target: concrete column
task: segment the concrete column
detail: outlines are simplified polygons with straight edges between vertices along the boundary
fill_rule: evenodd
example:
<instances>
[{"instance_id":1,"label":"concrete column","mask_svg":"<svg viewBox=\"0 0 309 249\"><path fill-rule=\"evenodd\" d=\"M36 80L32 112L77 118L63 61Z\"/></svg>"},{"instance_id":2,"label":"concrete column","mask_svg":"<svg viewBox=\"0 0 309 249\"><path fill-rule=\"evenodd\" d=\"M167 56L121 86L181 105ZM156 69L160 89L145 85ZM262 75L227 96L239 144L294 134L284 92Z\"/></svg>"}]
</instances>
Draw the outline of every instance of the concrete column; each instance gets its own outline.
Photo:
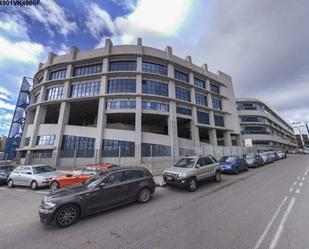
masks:
<instances>
[{"instance_id":1,"label":"concrete column","mask_svg":"<svg viewBox=\"0 0 309 249\"><path fill-rule=\"evenodd\" d=\"M172 64L168 64L168 65L167 69L168 77L173 78L174 78L174 66Z\"/></svg>"},{"instance_id":2,"label":"concrete column","mask_svg":"<svg viewBox=\"0 0 309 249\"><path fill-rule=\"evenodd\" d=\"M216 129L213 129L209 130L209 137L210 143L214 146L218 146L217 137Z\"/></svg>"},{"instance_id":3,"label":"concrete column","mask_svg":"<svg viewBox=\"0 0 309 249\"><path fill-rule=\"evenodd\" d=\"M67 64L66 74L66 78L68 78L72 77L73 73L73 66L74 65L70 64L68 66Z\"/></svg>"},{"instance_id":4,"label":"concrete column","mask_svg":"<svg viewBox=\"0 0 309 249\"><path fill-rule=\"evenodd\" d=\"M136 91L137 95L142 94L142 74L137 74L136 77Z\"/></svg>"},{"instance_id":5,"label":"concrete column","mask_svg":"<svg viewBox=\"0 0 309 249\"><path fill-rule=\"evenodd\" d=\"M103 97L102 96L99 100L98 112L97 123L97 131L96 133L97 135L95 143L95 160L98 164L99 163L101 162L102 154L102 147L104 132L106 118L105 113L105 98Z\"/></svg>"},{"instance_id":6,"label":"concrete column","mask_svg":"<svg viewBox=\"0 0 309 249\"><path fill-rule=\"evenodd\" d=\"M137 72L142 72L142 57L138 56L140 57L137 57Z\"/></svg>"},{"instance_id":7,"label":"concrete column","mask_svg":"<svg viewBox=\"0 0 309 249\"><path fill-rule=\"evenodd\" d=\"M176 102L174 101L170 101L169 106L169 110L168 129L169 130L168 135L170 136L171 142L171 154L173 162L174 162L179 159L179 154L178 135L177 119L176 108Z\"/></svg>"},{"instance_id":8,"label":"concrete column","mask_svg":"<svg viewBox=\"0 0 309 249\"><path fill-rule=\"evenodd\" d=\"M135 123L135 161L136 165L142 164L140 163L142 162L141 159L142 155L141 154L142 133L142 99L139 95L137 98L136 96L136 104Z\"/></svg>"},{"instance_id":9,"label":"concrete column","mask_svg":"<svg viewBox=\"0 0 309 249\"><path fill-rule=\"evenodd\" d=\"M44 71L43 82L47 81L48 79L48 71L46 68Z\"/></svg>"},{"instance_id":10,"label":"concrete column","mask_svg":"<svg viewBox=\"0 0 309 249\"><path fill-rule=\"evenodd\" d=\"M37 106L35 115L33 124L34 128L33 134L30 139L30 143L29 144L31 148L35 146L40 124L42 123L44 118L45 118L46 108L40 105L38 106Z\"/></svg>"},{"instance_id":11,"label":"concrete column","mask_svg":"<svg viewBox=\"0 0 309 249\"><path fill-rule=\"evenodd\" d=\"M191 87L190 89L190 93L191 103L196 104L196 100L195 93L195 91L196 93L195 88Z\"/></svg>"},{"instance_id":12,"label":"concrete column","mask_svg":"<svg viewBox=\"0 0 309 249\"><path fill-rule=\"evenodd\" d=\"M197 113L197 108L194 106L193 105L192 112L192 118L191 125L192 139L194 142L194 146L196 147L200 147L200 140L199 133L199 129L197 125L198 124Z\"/></svg>"},{"instance_id":13,"label":"concrete column","mask_svg":"<svg viewBox=\"0 0 309 249\"><path fill-rule=\"evenodd\" d=\"M103 95L107 93L107 88L108 82L107 77L108 76L104 75L101 77L100 92L100 93L98 94Z\"/></svg>"},{"instance_id":14,"label":"concrete column","mask_svg":"<svg viewBox=\"0 0 309 249\"><path fill-rule=\"evenodd\" d=\"M189 83L190 85L194 85L194 76L193 72L190 72L189 75Z\"/></svg>"},{"instance_id":15,"label":"concrete column","mask_svg":"<svg viewBox=\"0 0 309 249\"><path fill-rule=\"evenodd\" d=\"M66 81L63 86L63 96L64 100L65 98L69 98L70 94L70 82L68 81Z\"/></svg>"},{"instance_id":16,"label":"concrete column","mask_svg":"<svg viewBox=\"0 0 309 249\"><path fill-rule=\"evenodd\" d=\"M214 127L215 126L214 117L214 113L211 109L209 112L209 118L210 126Z\"/></svg>"},{"instance_id":17,"label":"concrete column","mask_svg":"<svg viewBox=\"0 0 309 249\"><path fill-rule=\"evenodd\" d=\"M102 73L104 73L108 72L109 68L109 58L107 57L103 59L102 66Z\"/></svg>"},{"instance_id":18,"label":"concrete column","mask_svg":"<svg viewBox=\"0 0 309 249\"><path fill-rule=\"evenodd\" d=\"M224 144L227 148L228 147L232 146L231 135L232 134L228 131L227 131L225 132L224 133Z\"/></svg>"}]
</instances>

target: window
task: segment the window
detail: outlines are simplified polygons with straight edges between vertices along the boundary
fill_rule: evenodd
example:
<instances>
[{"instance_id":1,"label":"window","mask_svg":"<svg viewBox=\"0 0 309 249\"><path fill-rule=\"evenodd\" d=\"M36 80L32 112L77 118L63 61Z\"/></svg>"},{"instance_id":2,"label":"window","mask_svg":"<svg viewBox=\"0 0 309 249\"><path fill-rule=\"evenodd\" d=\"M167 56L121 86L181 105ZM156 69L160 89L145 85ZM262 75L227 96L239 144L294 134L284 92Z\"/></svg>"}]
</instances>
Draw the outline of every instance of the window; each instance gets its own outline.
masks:
<instances>
[{"instance_id":1,"label":"window","mask_svg":"<svg viewBox=\"0 0 309 249\"><path fill-rule=\"evenodd\" d=\"M161 157L170 156L171 154L171 147L169 146L156 144L142 143L142 157Z\"/></svg>"},{"instance_id":2,"label":"window","mask_svg":"<svg viewBox=\"0 0 309 249\"><path fill-rule=\"evenodd\" d=\"M32 171L31 167L24 167L21 173L22 174L31 174L32 176Z\"/></svg>"},{"instance_id":3,"label":"window","mask_svg":"<svg viewBox=\"0 0 309 249\"><path fill-rule=\"evenodd\" d=\"M54 100L61 99L63 96L63 86L56 86L58 87L48 88L46 91L46 93L45 100Z\"/></svg>"},{"instance_id":4,"label":"window","mask_svg":"<svg viewBox=\"0 0 309 249\"><path fill-rule=\"evenodd\" d=\"M62 69L60 70L55 71L51 72L50 72L49 76L49 80L53 80L62 79L66 77L66 69Z\"/></svg>"},{"instance_id":5,"label":"window","mask_svg":"<svg viewBox=\"0 0 309 249\"><path fill-rule=\"evenodd\" d=\"M124 173L123 178L124 181L128 181L137 179L143 177L144 175L143 171L137 170L129 170L122 172Z\"/></svg>"},{"instance_id":6,"label":"window","mask_svg":"<svg viewBox=\"0 0 309 249\"><path fill-rule=\"evenodd\" d=\"M136 80L134 79L114 79L112 80L108 80L108 87L107 92L110 93L135 93L136 91Z\"/></svg>"},{"instance_id":7,"label":"window","mask_svg":"<svg viewBox=\"0 0 309 249\"><path fill-rule=\"evenodd\" d=\"M210 91L215 93L220 94L220 90L219 86L213 85L215 84L210 84Z\"/></svg>"},{"instance_id":8,"label":"window","mask_svg":"<svg viewBox=\"0 0 309 249\"><path fill-rule=\"evenodd\" d=\"M119 155L123 157L134 157L135 155L135 144L134 142L126 141L114 140L104 139L103 141L103 145L102 156L105 157L118 157Z\"/></svg>"},{"instance_id":9,"label":"window","mask_svg":"<svg viewBox=\"0 0 309 249\"><path fill-rule=\"evenodd\" d=\"M222 101L219 99L212 97L212 106L213 108L218 110L222 110Z\"/></svg>"},{"instance_id":10,"label":"window","mask_svg":"<svg viewBox=\"0 0 309 249\"><path fill-rule=\"evenodd\" d=\"M24 142L24 146L29 146L30 142L30 137L25 137Z\"/></svg>"},{"instance_id":11,"label":"window","mask_svg":"<svg viewBox=\"0 0 309 249\"><path fill-rule=\"evenodd\" d=\"M249 116L245 115L247 116L240 116L241 122L258 122L265 123L265 122L264 118L256 116L251 116L247 115Z\"/></svg>"},{"instance_id":12,"label":"window","mask_svg":"<svg viewBox=\"0 0 309 249\"><path fill-rule=\"evenodd\" d=\"M205 81L194 77L194 85L205 89L206 87Z\"/></svg>"},{"instance_id":13,"label":"window","mask_svg":"<svg viewBox=\"0 0 309 249\"><path fill-rule=\"evenodd\" d=\"M192 115L192 111L191 109L177 106L176 108L176 112L179 114L191 116Z\"/></svg>"},{"instance_id":14,"label":"window","mask_svg":"<svg viewBox=\"0 0 309 249\"><path fill-rule=\"evenodd\" d=\"M75 157L73 156L80 157L93 157L94 155L95 138L87 137L71 136L67 135L63 135L63 137L61 149L61 157Z\"/></svg>"},{"instance_id":15,"label":"window","mask_svg":"<svg viewBox=\"0 0 309 249\"><path fill-rule=\"evenodd\" d=\"M73 84L71 87L71 97L90 96L98 95L100 90L100 81L91 81L93 82L88 82L76 84Z\"/></svg>"},{"instance_id":16,"label":"window","mask_svg":"<svg viewBox=\"0 0 309 249\"><path fill-rule=\"evenodd\" d=\"M136 71L136 61L113 61L115 62L110 62L110 71Z\"/></svg>"},{"instance_id":17,"label":"window","mask_svg":"<svg viewBox=\"0 0 309 249\"><path fill-rule=\"evenodd\" d=\"M154 94L155 95L168 96L168 84L161 82L150 80L142 80L142 93Z\"/></svg>"},{"instance_id":18,"label":"window","mask_svg":"<svg viewBox=\"0 0 309 249\"><path fill-rule=\"evenodd\" d=\"M198 123L206 124L209 125L209 114L204 112L198 111L197 112Z\"/></svg>"},{"instance_id":19,"label":"window","mask_svg":"<svg viewBox=\"0 0 309 249\"><path fill-rule=\"evenodd\" d=\"M143 72L147 72L163 75L167 75L167 66L153 63L147 62L143 62L142 65L142 70Z\"/></svg>"},{"instance_id":20,"label":"window","mask_svg":"<svg viewBox=\"0 0 309 249\"><path fill-rule=\"evenodd\" d=\"M204 165L209 165L214 163L209 157L205 157L203 158L204 160Z\"/></svg>"},{"instance_id":21,"label":"window","mask_svg":"<svg viewBox=\"0 0 309 249\"><path fill-rule=\"evenodd\" d=\"M223 116L215 115L214 116L214 120L215 126L225 127L224 126L224 117Z\"/></svg>"},{"instance_id":22,"label":"window","mask_svg":"<svg viewBox=\"0 0 309 249\"><path fill-rule=\"evenodd\" d=\"M186 82L188 83L189 81L189 75L185 73L181 72L177 70L174 71L175 75L175 79L177 79L181 81Z\"/></svg>"},{"instance_id":23,"label":"window","mask_svg":"<svg viewBox=\"0 0 309 249\"><path fill-rule=\"evenodd\" d=\"M169 110L169 106L170 105L161 103L153 102L149 102L143 101L142 105L143 109L150 110L163 111L168 112Z\"/></svg>"},{"instance_id":24,"label":"window","mask_svg":"<svg viewBox=\"0 0 309 249\"><path fill-rule=\"evenodd\" d=\"M121 183L123 180L123 173L122 171L120 172L116 172L105 178L103 181L106 185L111 185Z\"/></svg>"},{"instance_id":25,"label":"window","mask_svg":"<svg viewBox=\"0 0 309 249\"><path fill-rule=\"evenodd\" d=\"M102 70L102 64L93 64L95 65L91 65L79 67L74 68L73 76L80 76L94 74L100 73Z\"/></svg>"},{"instance_id":26,"label":"window","mask_svg":"<svg viewBox=\"0 0 309 249\"><path fill-rule=\"evenodd\" d=\"M255 103L237 103L237 110L252 110L261 111L265 111L263 106L259 104Z\"/></svg>"},{"instance_id":27,"label":"window","mask_svg":"<svg viewBox=\"0 0 309 249\"><path fill-rule=\"evenodd\" d=\"M268 132L266 128L267 127L259 126L245 126L241 128L244 130L240 133L245 134L270 134L269 130Z\"/></svg>"},{"instance_id":28,"label":"window","mask_svg":"<svg viewBox=\"0 0 309 249\"><path fill-rule=\"evenodd\" d=\"M38 136L37 139L36 145L52 145L54 144L55 136L56 135L45 135L41 136Z\"/></svg>"},{"instance_id":29,"label":"window","mask_svg":"<svg viewBox=\"0 0 309 249\"><path fill-rule=\"evenodd\" d=\"M136 107L136 102L134 101L107 101L106 105L106 109L135 109Z\"/></svg>"},{"instance_id":30,"label":"window","mask_svg":"<svg viewBox=\"0 0 309 249\"><path fill-rule=\"evenodd\" d=\"M185 88L177 87L175 88L176 92L176 99L183 100L189 102L191 101L190 94L190 90L189 90Z\"/></svg>"},{"instance_id":31,"label":"window","mask_svg":"<svg viewBox=\"0 0 309 249\"><path fill-rule=\"evenodd\" d=\"M206 106L208 106L207 100L207 96L203 94L196 92L196 104Z\"/></svg>"}]
</instances>

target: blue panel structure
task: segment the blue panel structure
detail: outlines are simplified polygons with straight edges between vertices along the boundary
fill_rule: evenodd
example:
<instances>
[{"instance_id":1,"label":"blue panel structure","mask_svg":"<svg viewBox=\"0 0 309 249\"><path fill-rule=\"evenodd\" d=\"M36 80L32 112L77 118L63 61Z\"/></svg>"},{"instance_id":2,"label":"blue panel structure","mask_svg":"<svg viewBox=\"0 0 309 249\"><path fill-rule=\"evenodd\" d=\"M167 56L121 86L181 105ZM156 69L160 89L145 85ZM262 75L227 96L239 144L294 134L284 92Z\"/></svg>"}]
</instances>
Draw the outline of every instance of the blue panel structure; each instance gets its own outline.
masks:
<instances>
[{"instance_id":1,"label":"blue panel structure","mask_svg":"<svg viewBox=\"0 0 309 249\"><path fill-rule=\"evenodd\" d=\"M7 142L6 140L5 154L5 158L8 160L12 160L16 159L17 151L15 151L19 148L26 118L26 114L25 109L29 106L30 102L30 93L31 83L28 81L33 79L25 77L24 76L21 86L18 98L13 117L9 132Z\"/></svg>"}]
</instances>

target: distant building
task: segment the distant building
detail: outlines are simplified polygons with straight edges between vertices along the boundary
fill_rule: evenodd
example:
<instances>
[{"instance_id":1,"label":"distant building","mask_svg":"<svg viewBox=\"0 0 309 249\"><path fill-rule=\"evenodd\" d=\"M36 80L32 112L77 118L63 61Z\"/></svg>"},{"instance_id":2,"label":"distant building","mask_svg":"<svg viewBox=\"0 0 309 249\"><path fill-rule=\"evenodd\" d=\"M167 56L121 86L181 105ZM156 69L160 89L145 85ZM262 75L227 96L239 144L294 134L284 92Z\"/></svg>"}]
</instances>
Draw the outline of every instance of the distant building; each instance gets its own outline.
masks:
<instances>
[{"instance_id":1,"label":"distant building","mask_svg":"<svg viewBox=\"0 0 309 249\"><path fill-rule=\"evenodd\" d=\"M296 137L298 145L298 149L299 148L309 147L309 134L308 123L302 122L294 122L292 125L294 133Z\"/></svg>"},{"instance_id":2,"label":"distant building","mask_svg":"<svg viewBox=\"0 0 309 249\"><path fill-rule=\"evenodd\" d=\"M0 137L0 152L4 152L5 150L5 148L7 137L3 135Z\"/></svg>"},{"instance_id":3,"label":"distant building","mask_svg":"<svg viewBox=\"0 0 309 249\"><path fill-rule=\"evenodd\" d=\"M295 138L292 126L287 122L280 117L276 112L267 105L261 101L257 99L245 98L240 98L236 100L237 102L237 108L240 121L242 139L252 139L253 146L260 150L275 149L289 149L296 148L297 146L296 138Z\"/></svg>"}]
</instances>

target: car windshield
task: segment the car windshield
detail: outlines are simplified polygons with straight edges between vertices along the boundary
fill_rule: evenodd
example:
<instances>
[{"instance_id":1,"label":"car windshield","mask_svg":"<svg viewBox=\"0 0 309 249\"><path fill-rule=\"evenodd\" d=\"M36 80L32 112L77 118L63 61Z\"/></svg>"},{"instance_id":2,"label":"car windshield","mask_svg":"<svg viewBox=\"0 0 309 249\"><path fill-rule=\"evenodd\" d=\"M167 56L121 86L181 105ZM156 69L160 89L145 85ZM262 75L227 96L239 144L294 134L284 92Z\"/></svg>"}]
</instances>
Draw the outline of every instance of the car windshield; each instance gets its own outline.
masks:
<instances>
[{"instance_id":1,"label":"car windshield","mask_svg":"<svg viewBox=\"0 0 309 249\"><path fill-rule=\"evenodd\" d=\"M55 171L55 169L47 165L45 166L39 166L33 167L33 172L34 174L43 173Z\"/></svg>"},{"instance_id":2,"label":"car windshield","mask_svg":"<svg viewBox=\"0 0 309 249\"><path fill-rule=\"evenodd\" d=\"M249 154L244 157L247 159L253 159L254 157L254 155L253 154Z\"/></svg>"},{"instance_id":3,"label":"car windshield","mask_svg":"<svg viewBox=\"0 0 309 249\"><path fill-rule=\"evenodd\" d=\"M186 168L192 168L194 165L196 159L194 158L184 158L180 160L175 164L175 167Z\"/></svg>"},{"instance_id":4,"label":"car windshield","mask_svg":"<svg viewBox=\"0 0 309 249\"><path fill-rule=\"evenodd\" d=\"M236 159L236 157L228 156L230 157L225 157L221 158L220 162L234 162Z\"/></svg>"}]
</instances>

